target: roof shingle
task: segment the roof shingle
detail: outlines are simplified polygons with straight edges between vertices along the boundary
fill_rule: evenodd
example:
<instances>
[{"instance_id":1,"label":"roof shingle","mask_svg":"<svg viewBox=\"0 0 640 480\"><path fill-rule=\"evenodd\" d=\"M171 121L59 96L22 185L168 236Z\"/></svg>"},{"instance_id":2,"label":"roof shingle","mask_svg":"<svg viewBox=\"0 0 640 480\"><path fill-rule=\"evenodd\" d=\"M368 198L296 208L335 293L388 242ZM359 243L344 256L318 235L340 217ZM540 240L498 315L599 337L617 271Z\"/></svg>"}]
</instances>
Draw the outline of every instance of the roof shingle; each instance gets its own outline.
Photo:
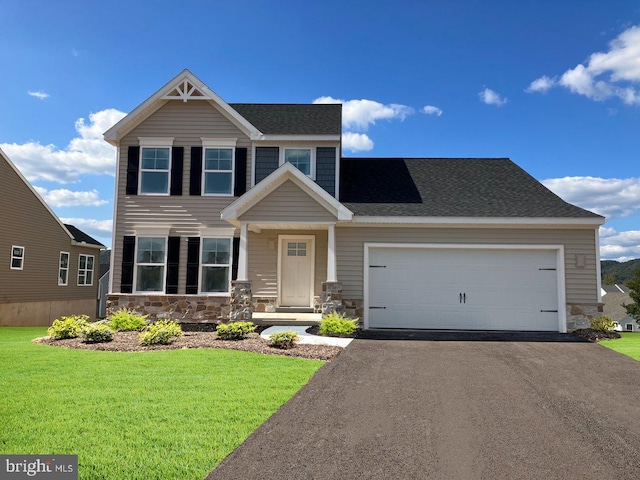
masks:
<instances>
[{"instance_id":1,"label":"roof shingle","mask_svg":"<svg viewBox=\"0 0 640 480\"><path fill-rule=\"evenodd\" d=\"M228 104L248 121L264 134L288 135L341 135L341 104L256 104L232 103Z\"/></svg>"}]
</instances>

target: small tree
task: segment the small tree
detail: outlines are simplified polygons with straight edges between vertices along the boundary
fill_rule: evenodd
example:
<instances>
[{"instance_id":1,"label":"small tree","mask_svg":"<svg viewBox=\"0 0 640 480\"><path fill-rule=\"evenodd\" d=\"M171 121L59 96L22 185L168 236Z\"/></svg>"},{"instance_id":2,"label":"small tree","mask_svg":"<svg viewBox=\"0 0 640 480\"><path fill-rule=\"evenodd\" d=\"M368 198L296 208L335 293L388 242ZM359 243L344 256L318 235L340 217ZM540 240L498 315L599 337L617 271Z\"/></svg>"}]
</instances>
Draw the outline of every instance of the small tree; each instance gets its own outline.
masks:
<instances>
[{"instance_id":1,"label":"small tree","mask_svg":"<svg viewBox=\"0 0 640 480\"><path fill-rule=\"evenodd\" d=\"M627 314L634 318L639 325L640 323L640 269L635 271L635 276L632 278L627 280L626 284L630 290L629 295L634 303L628 304L623 304L623 306L626 310Z\"/></svg>"}]
</instances>

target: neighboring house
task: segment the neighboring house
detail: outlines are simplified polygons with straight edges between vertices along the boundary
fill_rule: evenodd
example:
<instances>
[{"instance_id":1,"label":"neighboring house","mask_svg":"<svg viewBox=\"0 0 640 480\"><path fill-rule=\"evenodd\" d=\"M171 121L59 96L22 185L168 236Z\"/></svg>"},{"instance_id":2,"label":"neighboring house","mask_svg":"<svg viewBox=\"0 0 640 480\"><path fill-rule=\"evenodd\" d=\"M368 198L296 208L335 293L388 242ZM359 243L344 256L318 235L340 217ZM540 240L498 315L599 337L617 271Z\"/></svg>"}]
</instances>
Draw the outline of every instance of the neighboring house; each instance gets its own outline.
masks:
<instances>
[{"instance_id":1,"label":"neighboring house","mask_svg":"<svg viewBox=\"0 0 640 480\"><path fill-rule=\"evenodd\" d=\"M97 288L97 257L104 246L88 235L71 225L64 225L51 210L4 153L0 149L0 210L2 214L2 228L0 232L0 286L0 325L49 325L62 315L86 314L94 318L96 310Z\"/></svg>"},{"instance_id":2,"label":"neighboring house","mask_svg":"<svg viewBox=\"0 0 640 480\"><path fill-rule=\"evenodd\" d=\"M341 105L228 104L186 69L105 133L105 139L118 149L110 308L133 307L155 316L171 315L186 322L250 318L253 312L286 308L321 311L342 309L363 319L365 328L501 329L565 331L589 325L590 318L601 313L598 230L604 218L563 201L508 159L341 158Z\"/></svg>"},{"instance_id":3,"label":"neighboring house","mask_svg":"<svg viewBox=\"0 0 640 480\"><path fill-rule=\"evenodd\" d=\"M623 331L640 332L640 326L633 317L628 315L623 305L633 303L633 301L629 295L629 288L625 285L614 284L616 285L602 285L603 315L610 317L616 324L616 330Z\"/></svg>"},{"instance_id":4,"label":"neighboring house","mask_svg":"<svg viewBox=\"0 0 640 480\"><path fill-rule=\"evenodd\" d=\"M100 256L98 288L98 296L97 317L102 318L106 317L110 275L110 258L111 250L103 250Z\"/></svg>"}]
</instances>

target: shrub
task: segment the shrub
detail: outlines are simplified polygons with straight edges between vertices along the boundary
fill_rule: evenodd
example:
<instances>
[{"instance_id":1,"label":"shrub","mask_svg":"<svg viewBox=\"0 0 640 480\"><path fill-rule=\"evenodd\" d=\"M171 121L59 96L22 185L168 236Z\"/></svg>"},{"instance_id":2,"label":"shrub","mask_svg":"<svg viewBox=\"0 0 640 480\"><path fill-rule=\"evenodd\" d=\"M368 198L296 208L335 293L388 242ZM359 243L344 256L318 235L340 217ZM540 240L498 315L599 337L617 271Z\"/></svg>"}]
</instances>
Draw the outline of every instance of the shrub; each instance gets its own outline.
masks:
<instances>
[{"instance_id":1,"label":"shrub","mask_svg":"<svg viewBox=\"0 0 640 480\"><path fill-rule=\"evenodd\" d=\"M143 345L148 345L161 344L166 345L171 343L178 337L183 335L182 329L178 323L172 320L161 320L148 325L143 332L139 334L140 343Z\"/></svg>"},{"instance_id":2,"label":"shrub","mask_svg":"<svg viewBox=\"0 0 640 480\"><path fill-rule=\"evenodd\" d=\"M112 341L114 336L114 331L105 323L92 323L84 327L81 332L84 342L89 343L99 343Z\"/></svg>"},{"instance_id":3,"label":"shrub","mask_svg":"<svg viewBox=\"0 0 640 480\"><path fill-rule=\"evenodd\" d=\"M132 310L129 310L125 308L121 308L109 316L109 325L113 330L120 331L142 331L148 324L146 320L147 315L142 315Z\"/></svg>"},{"instance_id":4,"label":"shrub","mask_svg":"<svg viewBox=\"0 0 640 480\"><path fill-rule=\"evenodd\" d=\"M222 323L215 328L219 339L226 340L239 340L244 339L251 333L255 331L256 327L252 322L237 321L239 322Z\"/></svg>"},{"instance_id":5,"label":"shrub","mask_svg":"<svg viewBox=\"0 0 640 480\"><path fill-rule=\"evenodd\" d=\"M592 319L590 326L593 330L602 332L614 330L615 326L614 321L610 317L606 316L603 316Z\"/></svg>"},{"instance_id":6,"label":"shrub","mask_svg":"<svg viewBox=\"0 0 640 480\"><path fill-rule=\"evenodd\" d=\"M54 321L47 331L48 336L53 340L75 338L79 336L83 328L87 326L89 317L86 315L73 315L71 316L61 316L61 318Z\"/></svg>"},{"instance_id":7,"label":"shrub","mask_svg":"<svg viewBox=\"0 0 640 480\"><path fill-rule=\"evenodd\" d=\"M320 322L319 333L322 335L351 335L356 331L358 327L357 325L358 319L347 319L344 314L334 312L329 314L324 315Z\"/></svg>"},{"instance_id":8,"label":"shrub","mask_svg":"<svg viewBox=\"0 0 640 480\"><path fill-rule=\"evenodd\" d=\"M298 340L298 333L293 331L283 331L281 332L274 333L269 336L269 345L276 348L284 349L288 349L293 348Z\"/></svg>"}]
</instances>

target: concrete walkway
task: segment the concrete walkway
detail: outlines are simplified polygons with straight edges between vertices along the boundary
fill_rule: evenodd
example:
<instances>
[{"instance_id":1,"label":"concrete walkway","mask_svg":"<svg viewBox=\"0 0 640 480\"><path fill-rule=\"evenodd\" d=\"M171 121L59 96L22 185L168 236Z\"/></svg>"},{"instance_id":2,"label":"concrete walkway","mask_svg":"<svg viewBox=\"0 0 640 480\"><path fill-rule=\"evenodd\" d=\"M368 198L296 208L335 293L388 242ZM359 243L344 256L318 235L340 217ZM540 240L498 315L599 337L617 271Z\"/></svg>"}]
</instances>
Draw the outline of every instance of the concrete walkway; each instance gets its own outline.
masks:
<instances>
[{"instance_id":1,"label":"concrete walkway","mask_svg":"<svg viewBox=\"0 0 640 480\"><path fill-rule=\"evenodd\" d=\"M208 475L208 480L391 479L520 479L638 480L640 472L640 363L597 344L570 341L574 336L557 334L557 341L520 341L516 335L482 341L455 340L379 340L358 338L333 361L323 366L297 394Z\"/></svg>"},{"instance_id":2,"label":"concrete walkway","mask_svg":"<svg viewBox=\"0 0 640 480\"><path fill-rule=\"evenodd\" d=\"M353 338L343 338L331 337L312 335L306 332L306 329L310 328L310 324L306 326L273 326L266 329L261 333L261 337L269 341L269 336L274 333L285 331L293 331L298 333L299 342L297 343L304 344L324 345L333 346L338 346L344 348L348 346L352 342Z\"/></svg>"}]
</instances>

